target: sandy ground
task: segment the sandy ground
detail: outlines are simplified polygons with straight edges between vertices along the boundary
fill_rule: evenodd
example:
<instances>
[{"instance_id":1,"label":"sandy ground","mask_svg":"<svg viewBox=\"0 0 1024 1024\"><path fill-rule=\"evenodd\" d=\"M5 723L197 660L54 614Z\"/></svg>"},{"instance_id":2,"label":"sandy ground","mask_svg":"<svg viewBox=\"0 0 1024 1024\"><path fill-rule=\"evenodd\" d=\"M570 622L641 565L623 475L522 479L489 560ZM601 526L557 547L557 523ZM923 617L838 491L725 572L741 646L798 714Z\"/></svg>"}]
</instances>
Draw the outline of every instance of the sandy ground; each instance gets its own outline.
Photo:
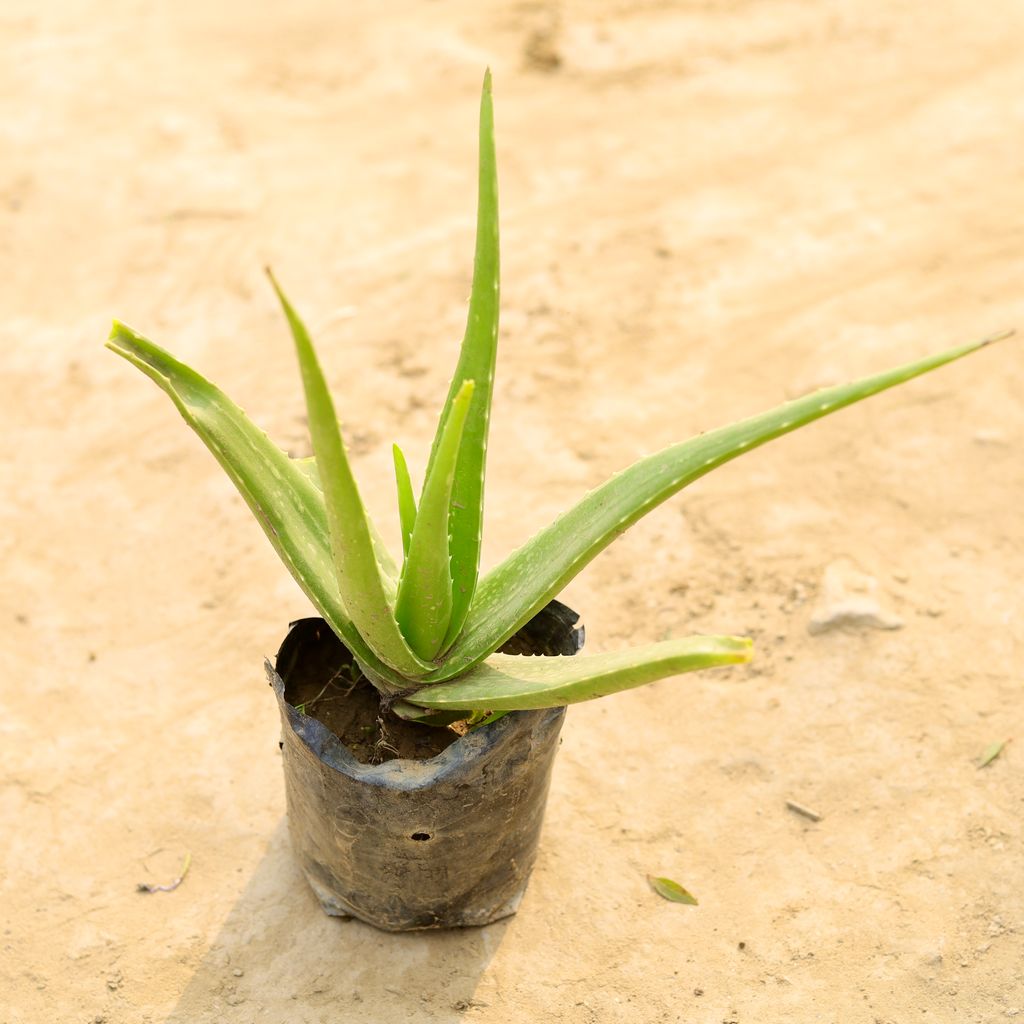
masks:
<instances>
[{"instance_id":1,"label":"sandy ground","mask_svg":"<svg viewBox=\"0 0 1024 1024\"><path fill-rule=\"evenodd\" d=\"M420 468L461 332L471 255L475 105L484 64L495 69L503 211L504 316L491 455L486 562L492 563L587 489L642 453L796 394L1015 324L1023 328L1024 10L1015 0L621 3L240 3L5 0L0 11L0 276L3 458L0 497L3 645L0 1019L6 1024L503 1021L878 1024L1024 1020L1024 714L1020 700L1024 375L1020 342L1009 342L738 461L680 496L610 549L564 595L585 617L591 651L698 630L750 632L760 651L753 669L671 680L570 711L537 869L518 917L481 931L396 937L322 916L291 860L284 825L276 711L261 669L289 621L309 609L218 468L153 386L100 347L114 314L161 341L219 382L286 447L306 445L291 345L260 269L271 260L320 339L370 502L395 537L389 443L398 438ZM854 587L879 624L808 630ZM646 872L672 875L699 896L698 909L664 903L646 888ZM135 883L171 879L188 851L193 869L176 893L140 896ZM988 769L974 761L991 742L1018 737ZM790 798L822 813L815 824L784 808Z\"/></svg>"}]
</instances>

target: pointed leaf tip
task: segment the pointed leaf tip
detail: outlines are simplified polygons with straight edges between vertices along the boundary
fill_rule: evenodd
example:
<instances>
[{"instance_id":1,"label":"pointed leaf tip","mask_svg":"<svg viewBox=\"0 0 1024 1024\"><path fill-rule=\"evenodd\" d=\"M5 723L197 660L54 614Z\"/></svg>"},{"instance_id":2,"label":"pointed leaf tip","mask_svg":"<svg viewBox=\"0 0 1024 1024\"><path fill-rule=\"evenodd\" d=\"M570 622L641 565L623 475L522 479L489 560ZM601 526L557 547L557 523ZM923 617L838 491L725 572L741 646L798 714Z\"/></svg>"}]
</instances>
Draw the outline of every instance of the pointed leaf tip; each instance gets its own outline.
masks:
<instances>
[{"instance_id":1,"label":"pointed leaf tip","mask_svg":"<svg viewBox=\"0 0 1024 1024\"><path fill-rule=\"evenodd\" d=\"M499 322L500 270L497 175L494 132L494 120L488 68L480 103L479 124L477 223L472 287L465 331L457 365L439 421L428 464L427 477L437 457L438 446L456 394L463 379L474 379L477 387L467 419L453 485L453 500L449 510L450 560L453 594L449 628L440 651L447 651L461 633L477 588L481 547L486 454Z\"/></svg>"},{"instance_id":2,"label":"pointed leaf tip","mask_svg":"<svg viewBox=\"0 0 1024 1024\"><path fill-rule=\"evenodd\" d=\"M1010 335L1005 331L853 382L813 392L758 415L697 436L641 460L610 478L488 573L476 588L471 610L443 665L426 680L431 683L454 679L489 655L569 583L584 567L628 527L689 484L731 460L825 416L961 358Z\"/></svg>"},{"instance_id":3,"label":"pointed leaf tip","mask_svg":"<svg viewBox=\"0 0 1024 1024\"><path fill-rule=\"evenodd\" d=\"M316 474L302 461L290 459L226 395L194 370L130 328L120 323L109 347L152 379L169 397L186 422L211 451L246 502L286 567L323 617L359 660L379 681L382 688L398 689L407 685L407 679L382 662L364 640L347 613L334 578L326 513Z\"/></svg>"},{"instance_id":4,"label":"pointed leaf tip","mask_svg":"<svg viewBox=\"0 0 1024 1024\"><path fill-rule=\"evenodd\" d=\"M281 286L270 264L264 266L264 272L272 287L280 303L286 312L290 311L294 313L293 309L290 302L285 295Z\"/></svg>"},{"instance_id":5,"label":"pointed leaf tip","mask_svg":"<svg viewBox=\"0 0 1024 1024\"><path fill-rule=\"evenodd\" d=\"M1016 328L1009 328L995 333L987 337L980 342L979 347L983 347L992 344L1006 340L1016 335Z\"/></svg>"}]
</instances>

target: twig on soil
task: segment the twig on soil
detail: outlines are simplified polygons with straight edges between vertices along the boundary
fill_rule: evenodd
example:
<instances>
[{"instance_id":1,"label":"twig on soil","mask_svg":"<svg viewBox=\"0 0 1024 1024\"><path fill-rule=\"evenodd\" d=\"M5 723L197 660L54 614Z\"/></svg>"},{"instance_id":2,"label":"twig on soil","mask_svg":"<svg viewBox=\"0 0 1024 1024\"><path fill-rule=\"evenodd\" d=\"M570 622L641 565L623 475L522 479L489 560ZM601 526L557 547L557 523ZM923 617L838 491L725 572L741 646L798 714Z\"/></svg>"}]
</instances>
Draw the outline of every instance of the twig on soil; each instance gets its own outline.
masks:
<instances>
[{"instance_id":1,"label":"twig on soil","mask_svg":"<svg viewBox=\"0 0 1024 1024\"><path fill-rule=\"evenodd\" d=\"M301 714L306 714L306 708L311 707L322 699L327 689L332 685L342 685L335 682L345 672L346 666L340 667L325 684L317 696L296 706L296 710ZM359 681L358 675L354 678L350 677L350 682L348 687L341 693L325 700L341 699L349 696Z\"/></svg>"},{"instance_id":2,"label":"twig on soil","mask_svg":"<svg viewBox=\"0 0 1024 1024\"><path fill-rule=\"evenodd\" d=\"M175 890L181 884L188 872L191 861L191 852L186 854L180 875L171 882L167 884L163 885L147 883L137 883L137 891L145 893L168 892Z\"/></svg>"},{"instance_id":3,"label":"twig on soil","mask_svg":"<svg viewBox=\"0 0 1024 1024\"><path fill-rule=\"evenodd\" d=\"M823 819L821 814L803 805L791 800L787 800L785 804L786 808L814 822L819 822Z\"/></svg>"},{"instance_id":4,"label":"twig on soil","mask_svg":"<svg viewBox=\"0 0 1024 1024\"><path fill-rule=\"evenodd\" d=\"M384 722L383 716L378 716L377 723L379 735L373 746L370 757L370 764L376 764L380 763L384 760L383 753L387 750L397 756L401 756L399 750L388 741L388 734Z\"/></svg>"}]
</instances>

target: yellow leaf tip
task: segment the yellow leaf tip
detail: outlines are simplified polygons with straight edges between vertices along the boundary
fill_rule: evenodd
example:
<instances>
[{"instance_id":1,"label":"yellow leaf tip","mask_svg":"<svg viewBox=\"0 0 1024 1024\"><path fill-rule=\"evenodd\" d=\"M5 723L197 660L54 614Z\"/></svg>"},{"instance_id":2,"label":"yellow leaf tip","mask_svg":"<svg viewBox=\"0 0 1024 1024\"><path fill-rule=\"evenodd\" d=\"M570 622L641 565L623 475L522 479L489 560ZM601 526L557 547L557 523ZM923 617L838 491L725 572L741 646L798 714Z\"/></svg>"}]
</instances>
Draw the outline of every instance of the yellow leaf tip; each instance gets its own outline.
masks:
<instances>
[{"instance_id":1,"label":"yellow leaf tip","mask_svg":"<svg viewBox=\"0 0 1024 1024\"><path fill-rule=\"evenodd\" d=\"M120 341L126 336L129 338L134 339L138 337L137 333L133 329L123 322L115 318L112 322L110 332L106 343L107 347L112 347L110 343Z\"/></svg>"}]
</instances>

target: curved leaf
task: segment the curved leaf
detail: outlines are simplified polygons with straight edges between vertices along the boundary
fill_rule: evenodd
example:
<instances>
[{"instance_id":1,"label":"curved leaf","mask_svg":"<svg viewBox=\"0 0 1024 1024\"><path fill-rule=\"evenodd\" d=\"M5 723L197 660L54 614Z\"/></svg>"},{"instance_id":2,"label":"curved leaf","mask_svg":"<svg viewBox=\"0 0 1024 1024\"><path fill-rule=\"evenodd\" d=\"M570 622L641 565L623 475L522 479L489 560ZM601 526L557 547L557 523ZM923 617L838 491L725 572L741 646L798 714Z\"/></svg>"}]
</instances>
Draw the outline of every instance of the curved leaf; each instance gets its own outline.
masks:
<instances>
[{"instance_id":1,"label":"curved leaf","mask_svg":"<svg viewBox=\"0 0 1024 1024\"><path fill-rule=\"evenodd\" d=\"M228 397L202 376L123 324L115 322L107 347L130 362L154 381L170 398L182 416L216 458L254 514L283 563L329 625L345 643L380 688L390 691L407 688L409 682L382 662L365 643L346 612L334 577L323 498L307 469L275 446Z\"/></svg>"},{"instance_id":2,"label":"curved leaf","mask_svg":"<svg viewBox=\"0 0 1024 1024\"><path fill-rule=\"evenodd\" d=\"M416 656L400 630L376 558L369 520L348 461L333 403L308 332L269 269L268 275L280 301L293 335L306 399L309 427L325 502L333 561L341 597L350 618L360 634L379 659L406 677L415 678L424 674L431 666Z\"/></svg>"},{"instance_id":3,"label":"curved leaf","mask_svg":"<svg viewBox=\"0 0 1024 1024\"><path fill-rule=\"evenodd\" d=\"M1009 335L1004 334L949 350L849 384L824 389L789 402L767 412L696 437L644 458L591 492L571 509L521 547L482 579L464 630L438 669L426 677L427 682L447 680L461 674L495 650L570 582L589 562L627 528L684 487L739 455L847 406L944 365Z\"/></svg>"},{"instance_id":4,"label":"curved leaf","mask_svg":"<svg viewBox=\"0 0 1024 1024\"><path fill-rule=\"evenodd\" d=\"M426 708L474 711L500 711L548 708L581 702L642 685L671 675L718 666L747 662L752 657L752 642L745 638L722 636L696 636L661 642L622 652L566 657L531 657L496 654L454 681L428 686L404 697L407 702Z\"/></svg>"}]
</instances>

